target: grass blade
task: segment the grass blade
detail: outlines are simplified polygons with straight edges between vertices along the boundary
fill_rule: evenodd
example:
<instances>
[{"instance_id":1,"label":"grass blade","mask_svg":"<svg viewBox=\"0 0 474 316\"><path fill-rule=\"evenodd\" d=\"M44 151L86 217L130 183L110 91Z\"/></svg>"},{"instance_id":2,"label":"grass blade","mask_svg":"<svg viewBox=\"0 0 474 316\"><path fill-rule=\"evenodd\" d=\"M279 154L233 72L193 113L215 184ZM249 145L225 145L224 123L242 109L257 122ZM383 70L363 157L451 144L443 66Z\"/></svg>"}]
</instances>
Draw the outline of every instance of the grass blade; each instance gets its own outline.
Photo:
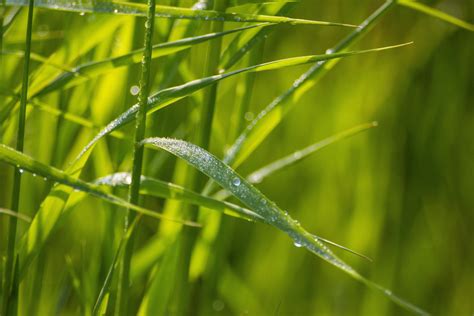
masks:
<instances>
[{"instance_id":1,"label":"grass blade","mask_svg":"<svg viewBox=\"0 0 474 316\"><path fill-rule=\"evenodd\" d=\"M261 222L263 220L260 216L249 210L232 203L218 200L200 194L175 184L143 176L141 177L140 192L142 194L169 199L174 199L182 201L241 218L248 220L257 221ZM106 176L96 180L94 183L98 185L104 185L112 187L127 187L130 185L131 179L130 173L122 172Z\"/></svg>"},{"instance_id":2,"label":"grass blade","mask_svg":"<svg viewBox=\"0 0 474 316\"><path fill-rule=\"evenodd\" d=\"M359 125L324 139L320 141L286 156L266 165L247 176L248 181L252 183L259 183L269 176L276 172L299 162L318 151L334 143L357 134L365 130L378 126L377 122L368 123Z\"/></svg>"},{"instance_id":3,"label":"grass blade","mask_svg":"<svg viewBox=\"0 0 474 316\"><path fill-rule=\"evenodd\" d=\"M336 256L327 247L311 234L304 229L299 222L290 217L288 213L279 208L277 205L223 162L205 150L193 144L180 140L165 138L146 138L143 143L166 151L184 160L189 164L211 178L256 213L260 215L267 223L284 232L291 238L297 247L303 247L332 265L340 269L357 280L380 292L397 304L417 314L426 315L427 313L415 306L396 296L386 289L366 279L350 266Z\"/></svg>"},{"instance_id":4,"label":"grass blade","mask_svg":"<svg viewBox=\"0 0 474 316\"><path fill-rule=\"evenodd\" d=\"M109 72L120 67L132 65L140 62L143 54L143 49L139 49L130 53L120 56L99 61L91 62L78 66L58 76L44 88L36 93L35 96L43 95L62 88L69 88L84 81ZM272 24L258 24L234 29L222 32L212 33L183 39L171 42L162 43L153 45L152 54L152 58L157 58L172 54L189 49L195 45L227 35L255 28L263 28Z\"/></svg>"},{"instance_id":5,"label":"grass blade","mask_svg":"<svg viewBox=\"0 0 474 316\"><path fill-rule=\"evenodd\" d=\"M433 17L441 20L456 26L474 32L474 24L462 20L452 16L446 13L436 9L428 6L417 1L409 0L398 0L397 3L401 5L420 12Z\"/></svg>"},{"instance_id":6,"label":"grass blade","mask_svg":"<svg viewBox=\"0 0 474 316\"><path fill-rule=\"evenodd\" d=\"M18 296L19 286L15 271L17 271L19 263L17 259L15 264L15 254L17 227L17 217L13 216L9 220L8 232L7 254L5 268L5 280L3 290L3 297L1 309L3 315L12 314L16 314L18 309L16 297ZM25 53L20 102L20 110L18 114L18 128L16 136L16 150L21 153L24 149L26 118L26 108L28 96L31 43L33 20L34 0L29 0L28 5L27 25L26 34ZM11 202L11 210L18 213L20 202L21 178L22 174L19 168L15 165L14 173L13 186Z\"/></svg>"},{"instance_id":7,"label":"grass blade","mask_svg":"<svg viewBox=\"0 0 474 316\"><path fill-rule=\"evenodd\" d=\"M321 21L309 20L284 17L238 13L230 13L208 10L200 10L160 5L155 5L155 16L159 18L190 19L213 21L242 22L259 22L282 23L309 25L331 26L356 27L356 26L349 24ZM147 8L146 4L141 4L128 2L100 1L86 0L75 2L60 0L53 1L45 0L38 0L35 4L36 7L63 11L83 13L99 13L146 16ZM6 5L26 5L27 0L7 0Z\"/></svg>"},{"instance_id":8,"label":"grass blade","mask_svg":"<svg viewBox=\"0 0 474 316\"><path fill-rule=\"evenodd\" d=\"M19 219L28 223L32 222L31 221L31 218L28 216L8 209L2 208L0 208L0 214L1 214L18 218Z\"/></svg>"},{"instance_id":9,"label":"grass blade","mask_svg":"<svg viewBox=\"0 0 474 316\"><path fill-rule=\"evenodd\" d=\"M239 166L258 146L281 121L285 115L297 104L297 100L323 76L337 64L340 60L336 59L335 60L318 62L312 66L295 81L289 89L276 98L256 116L256 117L238 137L227 152L224 159L225 162L235 167ZM358 29L354 30L334 47L326 52L331 53L344 51L364 36L380 19L385 14L394 6L396 2L392 0L388 0L366 19L361 24Z\"/></svg>"},{"instance_id":10,"label":"grass blade","mask_svg":"<svg viewBox=\"0 0 474 316\"><path fill-rule=\"evenodd\" d=\"M162 90L151 96L148 102L148 113L156 111L165 107L197 91L222 80L242 73L257 72L280 69L292 66L302 65L304 64L352 56L362 54L381 51L405 46L412 43L403 44L359 51L344 52L320 55L314 55L297 57L278 60L252 66L226 73L212 76L192 81L182 85ZM137 103L110 123L85 146L76 159L79 159L93 148L96 143L105 136L116 130L120 127L125 125L133 120L138 109Z\"/></svg>"},{"instance_id":11,"label":"grass blade","mask_svg":"<svg viewBox=\"0 0 474 316\"><path fill-rule=\"evenodd\" d=\"M95 196L118 206L132 209L137 212L157 219L164 219L173 221L195 227L200 226L195 223L183 221L178 219L165 218L160 214L155 212L138 206L128 202L114 195L108 193L102 190L95 185L75 178L61 170L44 164L30 157L7 146L0 144L0 160L16 167L22 172L27 171L46 178L52 181L64 184L77 190L82 191Z\"/></svg>"}]
</instances>

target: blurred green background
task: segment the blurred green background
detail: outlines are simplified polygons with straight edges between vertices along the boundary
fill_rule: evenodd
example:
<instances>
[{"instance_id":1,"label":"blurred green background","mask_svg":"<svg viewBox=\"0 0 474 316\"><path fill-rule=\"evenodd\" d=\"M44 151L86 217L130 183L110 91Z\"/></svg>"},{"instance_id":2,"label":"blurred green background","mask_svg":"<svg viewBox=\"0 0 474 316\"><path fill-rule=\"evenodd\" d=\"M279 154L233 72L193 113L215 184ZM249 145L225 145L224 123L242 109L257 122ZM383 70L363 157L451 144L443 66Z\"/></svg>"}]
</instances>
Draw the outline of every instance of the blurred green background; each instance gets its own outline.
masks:
<instances>
[{"instance_id":1,"label":"blurred green background","mask_svg":"<svg viewBox=\"0 0 474 316\"><path fill-rule=\"evenodd\" d=\"M299 100L296 107L238 171L246 174L267 163L333 134L362 123L377 121L378 127L332 145L297 165L280 172L257 185L263 192L302 223L311 232L361 252L374 259L372 263L337 250L341 257L371 279L430 312L441 315L470 315L474 313L474 235L474 34L402 7L395 7L354 48L363 49L413 41L411 46L381 53L351 57L342 61ZM295 247L287 236L270 227L225 217L224 244L217 250L201 236L192 264L194 314L237 315L402 315L406 312L303 249ZM21 294L27 305L21 307L23 315L33 310L42 315L81 314L81 300L94 300L117 245L123 211L89 197L67 216L31 270L31 278L42 274L41 293L31 293L26 285ZM67 45L64 61L84 44L77 39L80 32L104 32L103 39L89 51L80 54L69 65L122 54L141 45L143 20L139 18L75 14L37 9L35 13L33 52L46 56ZM131 66L74 88L42 97L43 101L58 108L86 117L101 126L135 102L128 89L138 81L139 66ZM41 161L62 168L93 135L91 131L35 109L27 122L26 152ZM262 61L324 52L351 31L340 27L279 26L265 40ZM302 0L289 15L293 17L358 24L376 9L383 1ZM229 116L241 76L220 83L210 151L221 157L235 133L230 128ZM84 177L89 180L119 170L130 170L131 145L123 141L109 138L95 150ZM287 89L308 66L302 66L257 75L248 115L255 115L274 98ZM192 139L193 128L188 119L197 99L189 98L152 116L148 134L172 136L183 121L189 127L177 137ZM33 215L53 184L26 174L22 189L21 211ZM149 152L144 174L167 180L173 179L174 158L162 152ZM423 2L468 21L474 21L474 2L459 0ZM21 81L21 58L4 56L0 84L6 90L13 90ZM23 10L4 39L4 49L23 49L27 10ZM0 207L8 207L12 180L12 168L0 164ZM191 78L201 78L205 44L194 48L186 58ZM172 58L161 58L154 61L154 92L168 76L166 65ZM156 230L156 221L146 219L141 223L137 249L146 244ZM75 293L65 255L78 274L85 297L80 297ZM170 24L168 20L157 19L159 30L154 42L163 42ZM0 250L5 254L7 218L0 216ZM133 301L138 301L148 283L145 277L134 285ZM150 207L163 208L164 201L148 198L143 202ZM92 23L102 20L121 19L121 24L105 23L97 30ZM14 129L2 122L3 143ZM206 292L206 284L216 278L216 289ZM200 257L200 250L210 246L209 257ZM217 270L204 272L217 257ZM199 33L206 33L207 23L200 23ZM11 101L8 97L0 96L0 105ZM171 84L183 83L185 79L178 76ZM27 227L21 223L20 235ZM32 62L33 71L40 63ZM227 22L228 29L237 26Z\"/></svg>"}]
</instances>

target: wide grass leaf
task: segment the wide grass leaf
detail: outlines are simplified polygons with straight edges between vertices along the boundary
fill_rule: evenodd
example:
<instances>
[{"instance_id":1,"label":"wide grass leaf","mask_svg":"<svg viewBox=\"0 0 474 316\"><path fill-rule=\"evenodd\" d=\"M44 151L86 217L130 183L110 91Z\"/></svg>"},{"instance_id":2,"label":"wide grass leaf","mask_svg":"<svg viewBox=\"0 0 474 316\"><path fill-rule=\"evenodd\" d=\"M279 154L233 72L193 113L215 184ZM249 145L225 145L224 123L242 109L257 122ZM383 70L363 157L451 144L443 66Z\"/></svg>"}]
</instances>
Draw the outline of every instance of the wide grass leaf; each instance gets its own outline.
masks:
<instances>
[{"instance_id":1,"label":"wide grass leaf","mask_svg":"<svg viewBox=\"0 0 474 316\"><path fill-rule=\"evenodd\" d=\"M205 150L200 147L185 141L167 138L148 138L143 141L143 144L162 149L184 160L192 166L208 176L238 199L253 211L262 217L265 222L286 233L292 240L296 247L303 247L315 254L324 260L345 272L354 278L371 287L380 291L386 296L399 305L413 312L420 314L426 314L424 311L400 298L394 295L389 291L378 285L366 279L350 266L340 259L316 237L305 230L298 221L294 220L287 212L281 209L254 186L223 162Z\"/></svg>"},{"instance_id":2,"label":"wide grass leaf","mask_svg":"<svg viewBox=\"0 0 474 316\"><path fill-rule=\"evenodd\" d=\"M230 13L207 10L198 10L171 6L157 5L155 11L155 16L163 18L184 19L191 19L217 21L240 22L259 22L282 23L309 25L335 26L354 27L354 25L332 22L309 20L275 16L261 15L256 15L241 13ZM126 2L85 0L79 1L72 1L58 0L54 1L46 0L37 0L34 7L72 12L85 13L99 13L146 16L147 8L145 4ZM27 0L6 0L6 5L19 5L23 6L27 4Z\"/></svg>"}]
</instances>

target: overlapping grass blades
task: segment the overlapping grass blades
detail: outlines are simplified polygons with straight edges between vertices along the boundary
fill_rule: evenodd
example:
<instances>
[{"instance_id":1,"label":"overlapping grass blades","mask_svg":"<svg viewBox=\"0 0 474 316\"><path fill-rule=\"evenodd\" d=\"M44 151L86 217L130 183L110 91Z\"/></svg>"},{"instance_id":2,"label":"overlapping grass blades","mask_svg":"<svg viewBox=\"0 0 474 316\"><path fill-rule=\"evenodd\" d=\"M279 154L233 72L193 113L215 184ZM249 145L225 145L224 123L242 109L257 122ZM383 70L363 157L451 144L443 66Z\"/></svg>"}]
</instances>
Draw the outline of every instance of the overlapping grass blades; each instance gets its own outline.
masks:
<instances>
[{"instance_id":1,"label":"overlapping grass blades","mask_svg":"<svg viewBox=\"0 0 474 316\"><path fill-rule=\"evenodd\" d=\"M62 88L68 88L95 77L109 72L119 67L127 66L138 63L142 60L143 49L139 49L124 55L103 60L86 63L73 68L55 78L45 87L36 93L35 96L43 95ZM262 28L272 25L267 23L263 24L252 25L216 33L211 33L199 36L192 37L170 42L153 45L152 52L152 58L156 58L165 56L189 49L195 45L227 35L255 28Z\"/></svg>"},{"instance_id":2,"label":"overlapping grass blades","mask_svg":"<svg viewBox=\"0 0 474 316\"><path fill-rule=\"evenodd\" d=\"M141 194L170 199L177 199L185 202L221 212L234 216L248 220L257 221L262 221L261 217L250 210L229 202L219 200L205 196L175 184L143 176L141 177L140 194ZM116 173L101 178L95 181L96 184L101 185L106 185L112 187L129 187L131 178L129 173Z\"/></svg>"},{"instance_id":3,"label":"overlapping grass blades","mask_svg":"<svg viewBox=\"0 0 474 316\"><path fill-rule=\"evenodd\" d=\"M336 256L316 237L305 230L298 221L294 220L287 212L282 210L255 187L249 183L246 179L238 174L226 164L205 150L195 145L185 141L175 139L163 138L146 138L143 143L162 149L186 161L186 162L206 175L228 191L253 211L262 217L265 222L286 233L293 241L296 247L303 247L358 280L372 288L379 290L390 299L404 308L420 315L427 315L427 313L406 301L396 296L389 291L378 285L373 283L362 276L350 266Z\"/></svg>"},{"instance_id":4,"label":"overlapping grass blades","mask_svg":"<svg viewBox=\"0 0 474 316\"><path fill-rule=\"evenodd\" d=\"M441 11L414 0L398 0L398 4L420 12L433 17L441 20L456 26L470 31L474 31L474 24L467 22Z\"/></svg>"},{"instance_id":5,"label":"overlapping grass blades","mask_svg":"<svg viewBox=\"0 0 474 316\"><path fill-rule=\"evenodd\" d=\"M191 226L200 226L195 223L184 221L177 219L165 218L160 214L155 212L130 203L112 194L106 192L95 185L76 178L63 171L48 165L42 163L25 154L19 152L7 146L0 144L0 160L18 168L22 172L27 171L38 176L43 177L47 180L63 184L78 191L82 191L121 207L129 208L139 213L158 219L164 219L174 221Z\"/></svg>"},{"instance_id":6,"label":"overlapping grass blades","mask_svg":"<svg viewBox=\"0 0 474 316\"><path fill-rule=\"evenodd\" d=\"M245 14L243 13L230 13L208 10L200 10L160 5L156 5L155 12L155 16L160 18L191 19L211 21L244 22L259 22L282 23L309 25L333 26L354 27L354 25L342 23L309 20L275 16ZM91 0L73 2L64 0L48 1L50 0L38 0L35 4L36 7L63 11L83 13L100 13L111 14L134 15L145 16L147 11L147 5L128 2L123 2ZM6 5L26 5L28 0L7 0Z\"/></svg>"},{"instance_id":7,"label":"overlapping grass blades","mask_svg":"<svg viewBox=\"0 0 474 316\"><path fill-rule=\"evenodd\" d=\"M257 72L281 69L287 67L342 58L362 54L382 51L405 46L412 43L403 44L365 50L317 55L304 56L284 59L260 64L233 71L204 78L192 81L182 85L162 90L149 97L148 105L148 112L150 113L163 108L201 89L216 83L222 80L242 73L253 72ZM113 131L125 125L133 120L138 109L138 104L135 104L110 123L96 136L87 144L79 155L78 159L91 150L98 141Z\"/></svg>"}]
</instances>

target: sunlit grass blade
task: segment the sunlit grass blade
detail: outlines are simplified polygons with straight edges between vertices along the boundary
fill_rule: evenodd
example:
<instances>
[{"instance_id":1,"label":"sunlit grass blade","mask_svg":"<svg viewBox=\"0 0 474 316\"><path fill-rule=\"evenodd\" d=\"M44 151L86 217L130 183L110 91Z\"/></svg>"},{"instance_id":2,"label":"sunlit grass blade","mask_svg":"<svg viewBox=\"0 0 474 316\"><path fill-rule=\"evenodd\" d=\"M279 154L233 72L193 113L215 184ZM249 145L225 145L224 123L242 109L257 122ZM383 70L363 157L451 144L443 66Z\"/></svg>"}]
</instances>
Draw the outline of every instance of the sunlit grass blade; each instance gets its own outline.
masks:
<instances>
[{"instance_id":1,"label":"sunlit grass blade","mask_svg":"<svg viewBox=\"0 0 474 316\"><path fill-rule=\"evenodd\" d=\"M118 206L130 208L137 212L154 218L170 220L191 226L198 226L197 224L177 219L165 218L160 214L150 210L132 204L114 195L108 193L102 190L95 185L89 183L75 178L61 170L44 164L7 146L0 144L0 160L16 167L22 171L28 171L32 173L46 178L49 180L70 186L76 190L85 192L107 201Z\"/></svg>"},{"instance_id":2,"label":"sunlit grass blade","mask_svg":"<svg viewBox=\"0 0 474 316\"><path fill-rule=\"evenodd\" d=\"M259 22L282 23L309 25L333 26L354 27L356 26L349 24L332 22L309 20L285 17L246 14L242 13L231 13L208 10L199 10L161 5L156 5L155 12L155 16L161 18L186 19L193 19L210 21L247 22ZM83 13L95 13L116 14L145 16L147 11L147 5L128 2L102 1L98 2L90 0L86 0L74 2L62 0L51 1L47 0L40 0L35 3L36 7L63 11ZM26 5L27 0L7 0L6 5Z\"/></svg>"},{"instance_id":3,"label":"sunlit grass blade","mask_svg":"<svg viewBox=\"0 0 474 316\"><path fill-rule=\"evenodd\" d=\"M27 215L16 212L13 211L8 209L2 208L0 208L0 214L10 216L16 217L17 218L28 223L32 222L31 221L31 218L28 216Z\"/></svg>"},{"instance_id":4,"label":"sunlit grass blade","mask_svg":"<svg viewBox=\"0 0 474 316\"><path fill-rule=\"evenodd\" d=\"M334 143L359 133L366 130L377 126L377 122L368 123L359 125L334 135L324 139L300 150L266 165L247 176L248 181L252 183L258 183L267 177L278 171L293 165L322 149Z\"/></svg>"},{"instance_id":5,"label":"sunlit grass blade","mask_svg":"<svg viewBox=\"0 0 474 316\"><path fill-rule=\"evenodd\" d=\"M398 0L397 3L401 5L420 12L433 17L441 20L456 26L470 31L474 31L474 24L462 20L446 13L437 9L431 7L417 1L411 0Z\"/></svg>"},{"instance_id":6,"label":"sunlit grass blade","mask_svg":"<svg viewBox=\"0 0 474 316\"><path fill-rule=\"evenodd\" d=\"M57 77L45 87L41 90L37 92L35 96L43 95L62 88L69 88L84 81L109 72L117 68L132 65L140 62L143 54L143 49L139 49L127 54L99 61L89 62L78 66L62 74ZM263 28L270 25L266 23L248 26L217 33L212 33L154 45L152 51L152 58L157 58L172 54L189 49L195 45L227 35L255 28Z\"/></svg>"},{"instance_id":7,"label":"sunlit grass blade","mask_svg":"<svg viewBox=\"0 0 474 316\"><path fill-rule=\"evenodd\" d=\"M379 48L364 50L318 55L314 55L290 58L268 62L221 74L195 80L182 85L162 90L149 97L148 104L148 112L150 113L163 108L199 90L222 80L242 73L267 71L322 61L347 57L361 54L377 52L405 46L412 43L406 43L404 44L396 45ZM84 147L77 159L79 159L92 148L102 138L118 128L134 120L136 114L138 109L138 104L135 104L110 123Z\"/></svg>"},{"instance_id":8,"label":"sunlit grass blade","mask_svg":"<svg viewBox=\"0 0 474 316\"><path fill-rule=\"evenodd\" d=\"M229 215L254 221L263 221L260 216L249 210L232 203L217 200L200 194L175 184L143 176L141 177L140 194L141 194L170 199L180 200L185 202L228 214ZM130 184L130 173L122 172L103 177L95 181L94 183L100 185L105 185L113 187L128 187Z\"/></svg>"},{"instance_id":9,"label":"sunlit grass blade","mask_svg":"<svg viewBox=\"0 0 474 316\"><path fill-rule=\"evenodd\" d=\"M273 130L282 121L285 116L292 108L296 106L298 99L316 83L320 78L331 70L339 61L338 59L327 61L322 61L315 64L293 82L290 88L274 99L269 105L264 108L239 136L234 142L225 155L224 161L236 168L244 161ZM328 53L342 52L359 40L391 9L395 6L396 1L388 0L360 24L359 28L353 31L331 49L327 50Z\"/></svg>"},{"instance_id":10,"label":"sunlit grass blade","mask_svg":"<svg viewBox=\"0 0 474 316\"><path fill-rule=\"evenodd\" d=\"M295 220L285 211L281 209L254 186L248 182L227 165L213 155L201 148L188 142L180 140L165 138L146 138L143 143L166 151L184 160L189 164L200 171L205 174L228 191L253 211L261 216L267 223L284 232L292 239L296 247L303 247L351 276L374 289L376 289L393 301L403 307L413 312L420 314L425 314L427 313L393 294L384 288L366 279L350 266L340 259L313 235L306 231L299 222Z\"/></svg>"}]
</instances>

